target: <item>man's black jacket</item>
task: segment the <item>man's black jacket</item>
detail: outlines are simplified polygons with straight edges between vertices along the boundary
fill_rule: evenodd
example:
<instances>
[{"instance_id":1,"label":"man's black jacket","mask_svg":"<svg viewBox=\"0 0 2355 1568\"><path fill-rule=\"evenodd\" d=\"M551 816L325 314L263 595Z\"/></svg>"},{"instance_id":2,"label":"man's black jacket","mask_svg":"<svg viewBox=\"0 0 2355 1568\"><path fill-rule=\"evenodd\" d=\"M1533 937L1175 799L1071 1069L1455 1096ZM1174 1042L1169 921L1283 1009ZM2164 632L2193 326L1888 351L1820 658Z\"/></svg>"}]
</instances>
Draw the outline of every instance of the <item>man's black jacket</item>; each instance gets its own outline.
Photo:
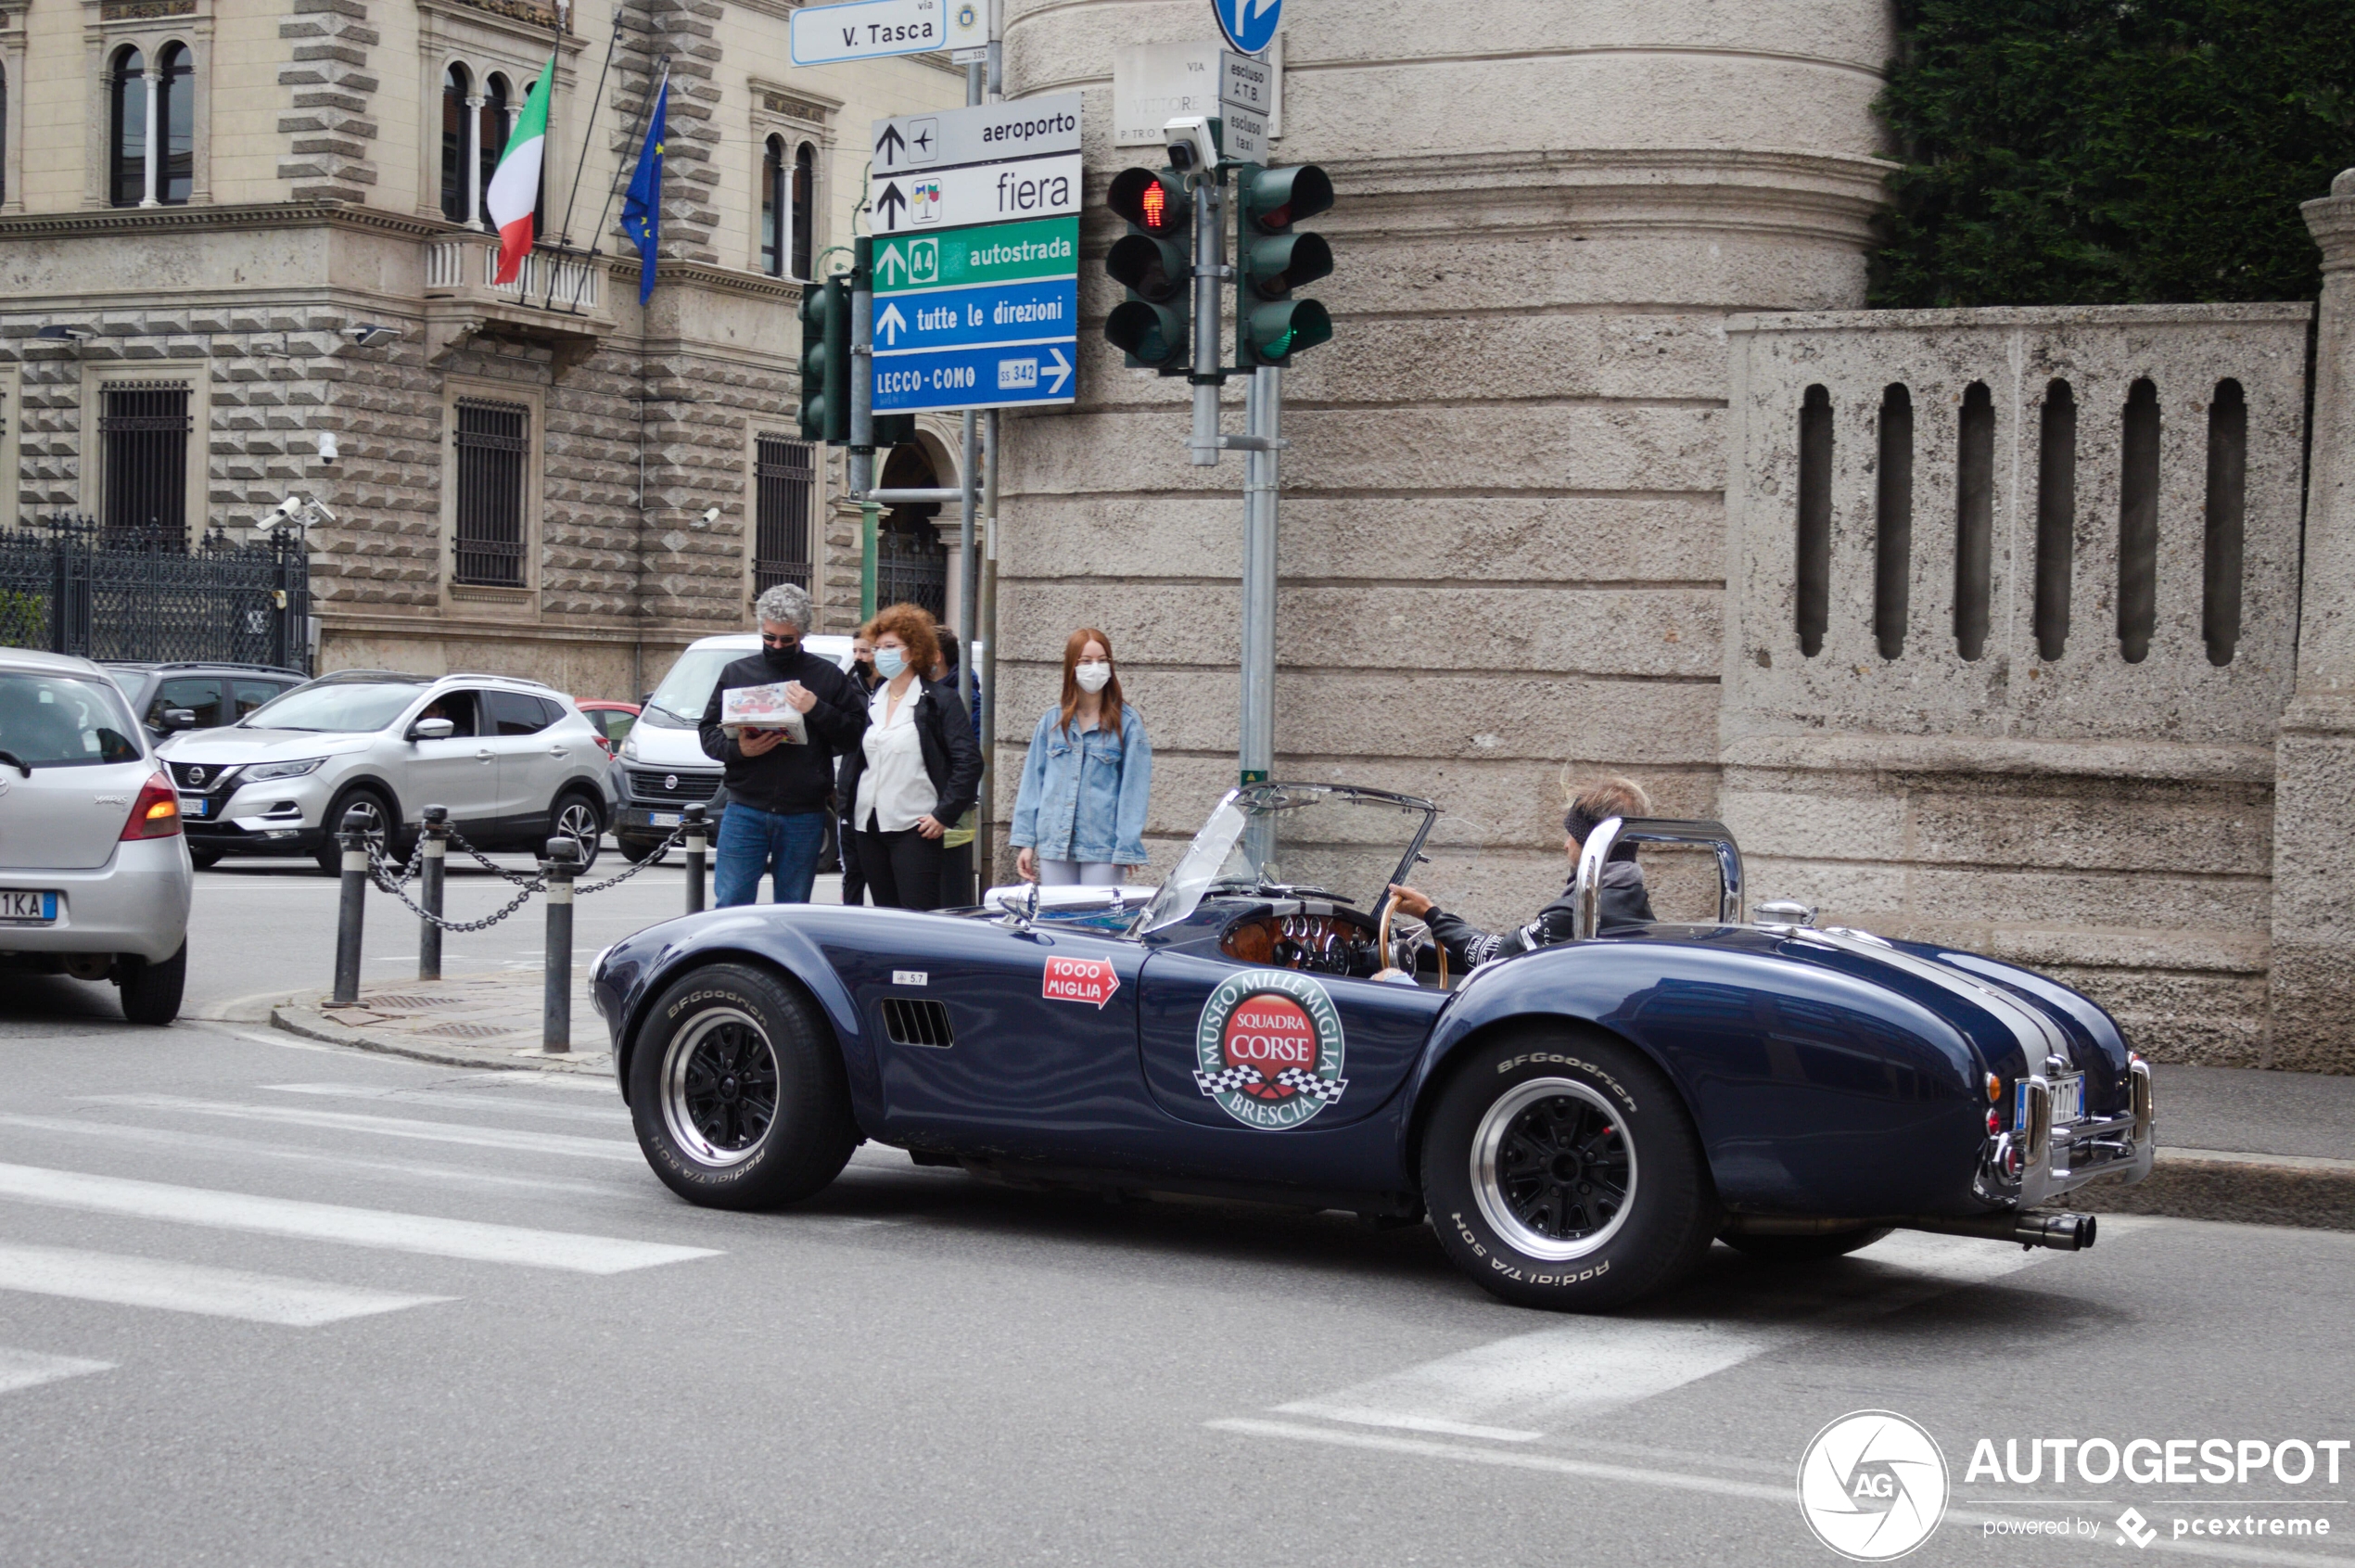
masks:
<instances>
[{"instance_id":1,"label":"man's black jacket","mask_svg":"<svg viewBox=\"0 0 2355 1568\"><path fill-rule=\"evenodd\" d=\"M901 700L917 702L914 720L926 773L936 791L937 802L930 814L946 827L951 827L974 805L984 763L954 681L919 681ZM847 759L839 784L844 811L855 813L857 790L867 763L862 746ZM867 823L854 820L853 829L863 830Z\"/></svg>"},{"instance_id":2,"label":"man's black jacket","mask_svg":"<svg viewBox=\"0 0 2355 1568\"><path fill-rule=\"evenodd\" d=\"M1570 940L1574 925L1574 874L1569 886L1525 926L1498 934L1487 933L1434 906L1423 918L1432 936L1467 969L1489 961ZM1654 921L1640 867L1632 860L1613 860L1606 863L1600 879L1598 929L1607 932Z\"/></svg>"},{"instance_id":3,"label":"man's black jacket","mask_svg":"<svg viewBox=\"0 0 2355 1568\"><path fill-rule=\"evenodd\" d=\"M830 661L803 651L796 661L782 669L759 653L728 665L716 682L699 728L704 752L725 764L724 780L728 799L771 814L825 811L834 783L834 756L858 750L867 724L867 708L848 678ZM811 741L806 746L781 744L759 757L746 758L720 725L722 694L729 689L779 682L797 680L817 700L803 719Z\"/></svg>"}]
</instances>

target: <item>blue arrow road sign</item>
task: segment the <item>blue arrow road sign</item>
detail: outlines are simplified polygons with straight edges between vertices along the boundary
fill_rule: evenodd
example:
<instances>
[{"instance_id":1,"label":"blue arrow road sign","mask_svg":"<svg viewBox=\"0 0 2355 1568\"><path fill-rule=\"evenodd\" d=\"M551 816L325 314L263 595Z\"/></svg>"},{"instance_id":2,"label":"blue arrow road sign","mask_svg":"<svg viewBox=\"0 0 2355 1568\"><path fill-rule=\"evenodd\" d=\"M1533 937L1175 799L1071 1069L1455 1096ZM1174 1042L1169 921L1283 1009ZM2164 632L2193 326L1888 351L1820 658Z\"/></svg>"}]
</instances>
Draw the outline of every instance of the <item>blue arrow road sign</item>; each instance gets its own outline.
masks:
<instances>
[{"instance_id":1,"label":"blue arrow road sign","mask_svg":"<svg viewBox=\"0 0 2355 1568\"><path fill-rule=\"evenodd\" d=\"M946 347L1076 338L1076 279L1067 278L1027 281L987 287L875 295L872 318L873 342L877 354Z\"/></svg>"},{"instance_id":2,"label":"blue arrow road sign","mask_svg":"<svg viewBox=\"0 0 2355 1568\"><path fill-rule=\"evenodd\" d=\"M1279 28L1282 0L1210 0L1219 26L1233 47L1246 54L1257 54L1269 46Z\"/></svg>"},{"instance_id":3,"label":"blue arrow road sign","mask_svg":"<svg viewBox=\"0 0 2355 1568\"><path fill-rule=\"evenodd\" d=\"M1064 338L1051 342L944 349L888 355L879 350L874 360L873 409L880 414L1073 402L1076 397L1076 338Z\"/></svg>"}]
</instances>

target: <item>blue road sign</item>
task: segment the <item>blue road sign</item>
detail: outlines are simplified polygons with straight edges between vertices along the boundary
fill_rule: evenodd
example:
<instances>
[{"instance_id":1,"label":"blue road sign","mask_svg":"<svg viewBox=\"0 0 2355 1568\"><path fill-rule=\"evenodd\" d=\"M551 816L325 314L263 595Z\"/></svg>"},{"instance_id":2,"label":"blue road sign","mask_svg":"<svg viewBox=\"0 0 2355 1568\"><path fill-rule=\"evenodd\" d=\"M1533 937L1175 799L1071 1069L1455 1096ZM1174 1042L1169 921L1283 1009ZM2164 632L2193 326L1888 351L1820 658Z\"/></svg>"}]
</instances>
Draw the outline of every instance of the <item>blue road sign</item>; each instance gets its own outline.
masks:
<instances>
[{"instance_id":1,"label":"blue road sign","mask_svg":"<svg viewBox=\"0 0 2355 1568\"><path fill-rule=\"evenodd\" d=\"M1076 338L1076 279L1065 277L974 288L875 295L872 317L873 344L878 355L901 351Z\"/></svg>"},{"instance_id":2,"label":"blue road sign","mask_svg":"<svg viewBox=\"0 0 2355 1568\"><path fill-rule=\"evenodd\" d=\"M1210 0L1221 30L1235 50L1256 55L1269 46L1279 28L1283 0Z\"/></svg>"},{"instance_id":3,"label":"blue road sign","mask_svg":"<svg viewBox=\"0 0 2355 1568\"><path fill-rule=\"evenodd\" d=\"M1034 403L1070 402L1076 399L1076 337L1064 337L1053 340L1016 345L1002 344L889 353L878 349L874 360L873 408L878 413L902 413Z\"/></svg>"}]
</instances>

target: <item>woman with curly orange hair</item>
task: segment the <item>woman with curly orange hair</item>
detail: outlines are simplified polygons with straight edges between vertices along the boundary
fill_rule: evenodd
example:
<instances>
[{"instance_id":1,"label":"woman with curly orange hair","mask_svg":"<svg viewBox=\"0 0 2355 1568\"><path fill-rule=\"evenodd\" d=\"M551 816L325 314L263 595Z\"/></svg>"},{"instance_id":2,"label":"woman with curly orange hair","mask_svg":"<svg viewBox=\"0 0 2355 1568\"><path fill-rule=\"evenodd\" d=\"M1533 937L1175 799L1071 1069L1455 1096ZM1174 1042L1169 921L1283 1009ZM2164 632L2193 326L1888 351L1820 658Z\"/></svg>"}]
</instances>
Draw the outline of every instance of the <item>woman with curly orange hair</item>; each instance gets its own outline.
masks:
<instances>
[{"instance_id":1,"label":"woman with curly orange hair","mask_svg":"<svg viewBox=\"0 0 2355 1568\"><path fill-rule=\"evenodd\" d=\"M929 911L939 906L944 833L974 805L982 770L982 758L953 682L927 680L940 655L932 616L917 606L898 603L883 610L862 631L873 642L875 669L882 680L870 699L868 731L844 772L840 787L849 801L859 865L876 905Z\"/></svg>"}]
</instances>

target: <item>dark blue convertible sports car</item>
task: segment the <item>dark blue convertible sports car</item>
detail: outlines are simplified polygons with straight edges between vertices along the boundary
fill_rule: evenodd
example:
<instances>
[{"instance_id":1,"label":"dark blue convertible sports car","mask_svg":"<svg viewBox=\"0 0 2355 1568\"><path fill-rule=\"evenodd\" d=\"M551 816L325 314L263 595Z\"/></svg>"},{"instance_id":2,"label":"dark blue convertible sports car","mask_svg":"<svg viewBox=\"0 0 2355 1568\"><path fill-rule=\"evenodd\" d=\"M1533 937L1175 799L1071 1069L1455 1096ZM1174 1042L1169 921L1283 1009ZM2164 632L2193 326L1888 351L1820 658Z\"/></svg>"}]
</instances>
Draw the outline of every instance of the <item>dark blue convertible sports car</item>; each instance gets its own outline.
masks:
<instances>
[{"instance_id":1,"label":"dark blue convertible sports car","mask_svg":"<svg viewBox=\"0 0 2355 1568\"><path fill-rule=\"evenodd\" d=\"M2042 975L1978 956L1814 924L1801 906L1769 904L1747 921L1739 851L1717 823L1616 819L1593 832L1580 860L1581 938L1448 975L1442 954L1383 901L1416 862L1439 810L1428 800L1337 785L1269 784L1230 792L1157 892L1035 888L980 909L937 914L823 906L757 906L709 911L643 930L601 956L593 984L639 1139L656 1175L691 1202L742 1209L793 1204L828 1186L863 1139L905 1148L918 1161L1045 1184L1234 1195L1432 1224L1447 1253L1494 1294L1521 1305L1585 1310L1621 1304L1673 1281L1719 1239L1757 1255L1828 1258L1903 1227L2073 1250L2093 1244L2094 1217L2046 1206L2087 1180L2146 1176L2156 1149L2150 1072L2101 1007ZM1720 919L1593 935L1600 871L1614 846L1634 841L1713 848L1720 874Z\"/></svg>"}]
</instances>

